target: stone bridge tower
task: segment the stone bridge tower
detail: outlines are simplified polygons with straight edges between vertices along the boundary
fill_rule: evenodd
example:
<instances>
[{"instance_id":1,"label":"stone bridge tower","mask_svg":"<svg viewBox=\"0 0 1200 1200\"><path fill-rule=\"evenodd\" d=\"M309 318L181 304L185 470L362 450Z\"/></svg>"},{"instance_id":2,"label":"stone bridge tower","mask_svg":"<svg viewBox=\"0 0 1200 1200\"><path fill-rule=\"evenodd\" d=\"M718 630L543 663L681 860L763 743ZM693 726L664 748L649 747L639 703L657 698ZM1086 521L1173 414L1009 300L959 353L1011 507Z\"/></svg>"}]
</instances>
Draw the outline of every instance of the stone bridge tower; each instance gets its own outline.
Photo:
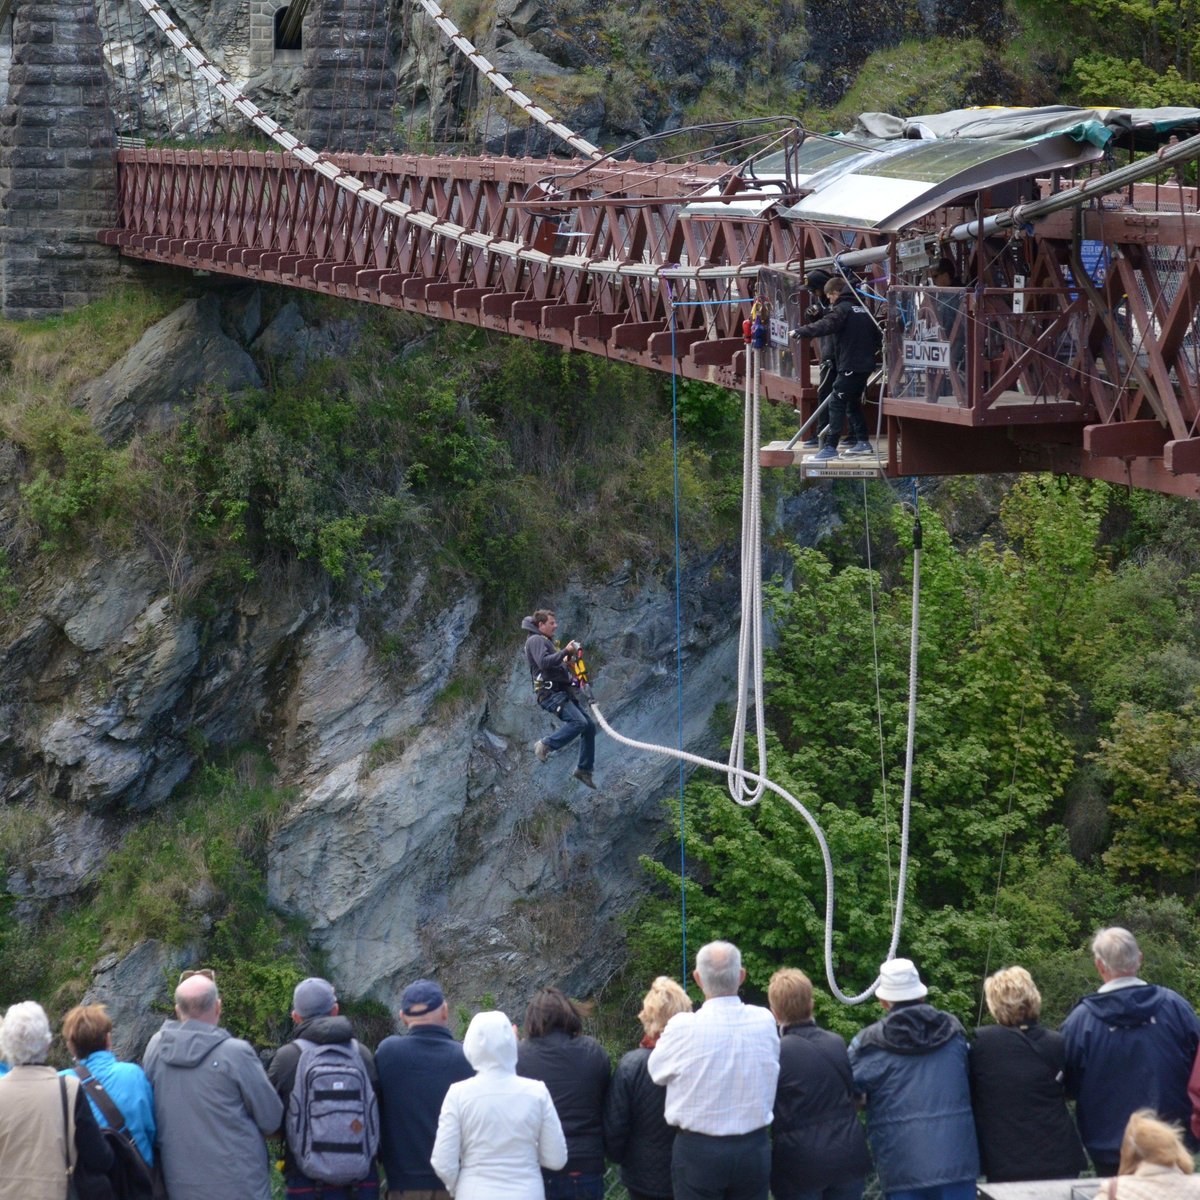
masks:
<instances>
[{"instance_id":1,"label":"stone bridge tower","mask_svg":"<svg viewBox=\"0 0 1200 1200\"><path fill-rule=\"evenodd\" d=\"M4 102L0 112L0 315L10 318L34 318L54 315L91 301L110 289L120 270L116 251L96 243L97 230L114 224L115 185L114 136L103 71L101 39L93 0L15 0L9 53L0 56L0 95ZM0 38L8 41L8 30L0 30Z\"/></svg>"}]
</instances>

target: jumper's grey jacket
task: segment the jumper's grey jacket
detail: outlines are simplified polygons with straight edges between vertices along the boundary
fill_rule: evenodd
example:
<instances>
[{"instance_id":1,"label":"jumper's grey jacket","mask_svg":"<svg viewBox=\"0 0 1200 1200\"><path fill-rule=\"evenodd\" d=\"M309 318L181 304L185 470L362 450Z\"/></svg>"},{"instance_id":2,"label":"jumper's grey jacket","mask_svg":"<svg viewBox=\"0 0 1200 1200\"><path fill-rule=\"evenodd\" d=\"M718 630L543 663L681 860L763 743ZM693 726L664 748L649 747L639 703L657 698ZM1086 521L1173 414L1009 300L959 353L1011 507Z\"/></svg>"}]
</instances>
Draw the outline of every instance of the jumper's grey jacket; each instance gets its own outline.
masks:
<instances>
[{"instance_id":1,"label":"jumper's grey jacket","mask_svg":"<svg viewBox=\"0 0 1200 1200\"><path fill-rule=\"evenodd\" d=\"M269 1163L264 1136L280 1129L283 1112L282 1104L252 1046L221 1028L197 1020L169 1021L151 1038L142 1063L154 1090L158 1145L170 1200L271 1200Z\"/></svg>"}]
</instances>

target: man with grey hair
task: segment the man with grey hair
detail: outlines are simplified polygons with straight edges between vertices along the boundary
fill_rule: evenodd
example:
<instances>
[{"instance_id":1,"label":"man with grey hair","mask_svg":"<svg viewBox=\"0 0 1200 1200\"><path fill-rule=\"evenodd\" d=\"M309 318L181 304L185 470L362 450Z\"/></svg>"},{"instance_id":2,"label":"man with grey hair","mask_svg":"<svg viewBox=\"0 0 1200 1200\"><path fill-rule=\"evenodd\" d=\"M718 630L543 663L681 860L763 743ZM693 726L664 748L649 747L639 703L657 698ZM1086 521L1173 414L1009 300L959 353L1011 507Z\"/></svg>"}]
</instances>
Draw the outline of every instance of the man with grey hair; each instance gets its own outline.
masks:
<instances>
[{"instance_id":1,"label":"man with grey hair","mask_svg":"<svg viewBox=\"0 0 1200 1200\"><path fill-rule=\"evenodd\" d=\"M1101 930L1091 942L1095 967L1103 982L1098 991L1081 999L1061 1026L1066 1059L1065 1082L1068 1094L1077 1100L1076 1112L1080 1135L1099 1175L1116 1175L1124 1130L1130 1114L1141 1108L1153 1108L1163 1120L1187 1126L1192 1112L1187 1085L1200 1040L1200 1021L1187 1000L1168 988L1148 983L1139 977L1143 956L1136 940L1127 929L1116 927Z\"/></svg>"},{"instance_id":2,"label":"man with grey hair","mask_svg":"<svg viewBox=\"0 0 1200 1200\"><path fill-rule=\"evenodd\" d=\"M172 1200L210 1200L214 1197L237 1197L241 1200L271 1200L269 1161L264 1138L279 1131L284 1108L254 1049L219 1026L221 1002L212 972L185 972L175 992L176 1021L168 1021L150 1040L142 1065L153 1087L159 1150L168 1193Z\"/></svg>"},{"instance_id":3,"label":"man with grey hair","mask_svg":"<svg viewBox=\"0 0 1200 1200\"><path fill-rule=\"evenodd\" d=\"M699 1011L673 1015L648 1058L647 1068L652 1081L666 1088L665 1119L679 1130L672 1151L673 1200L767 1200L770 1171L770 1125L779 1070L779 1040L773 1016L768 1009L744 1004L736 994L746 975L737 946L718 940L700 949L693 977L706 997Z\"/></svg>"}]
</instances>

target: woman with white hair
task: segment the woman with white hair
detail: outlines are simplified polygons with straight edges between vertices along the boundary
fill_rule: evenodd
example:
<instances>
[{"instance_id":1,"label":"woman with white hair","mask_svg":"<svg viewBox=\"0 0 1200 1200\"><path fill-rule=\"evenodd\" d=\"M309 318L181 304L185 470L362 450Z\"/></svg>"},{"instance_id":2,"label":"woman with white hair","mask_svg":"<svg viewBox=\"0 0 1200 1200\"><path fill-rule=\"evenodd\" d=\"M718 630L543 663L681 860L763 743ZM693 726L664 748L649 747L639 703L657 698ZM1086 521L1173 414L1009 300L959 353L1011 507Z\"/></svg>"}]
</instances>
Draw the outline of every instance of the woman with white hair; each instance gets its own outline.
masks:
<instances>
[{"instance_id":1,"label":"woman with white hair","mask_svg":"<svg viewBox=\"0 0 1200 1200\"><path fill-rule=\"evenodd\" d=\"M516 1076L517 1042L515 1031L507 1016L500 1012L482 1012L473 1017L463 1041L463 1052L477 1075L451 1085L443 1102L430 1164L456 1200L544 1200L542 1169L560 1171L567 1163L567 1148L561 1125L545 1083Z\"/></svg>"},{"instance_id":2,"label":"woman with white hair","mask_svg":"<svg viewBox=\"0 0 1200 1200\"><path fill-rule=\"evenodd\" d=\"M113 1162L112 1152L104 1141L77 1078L61 1076L45 1062L52 1038L48 1020L40 1004L24 1001L9 1008L0 1027L0 1054L12 1067L0 1083L0 1200L67 1200L69 1178L73 1177L79 1200L112 1200L113 1194L106 1175Z\"/></svg>"}]
</instances>

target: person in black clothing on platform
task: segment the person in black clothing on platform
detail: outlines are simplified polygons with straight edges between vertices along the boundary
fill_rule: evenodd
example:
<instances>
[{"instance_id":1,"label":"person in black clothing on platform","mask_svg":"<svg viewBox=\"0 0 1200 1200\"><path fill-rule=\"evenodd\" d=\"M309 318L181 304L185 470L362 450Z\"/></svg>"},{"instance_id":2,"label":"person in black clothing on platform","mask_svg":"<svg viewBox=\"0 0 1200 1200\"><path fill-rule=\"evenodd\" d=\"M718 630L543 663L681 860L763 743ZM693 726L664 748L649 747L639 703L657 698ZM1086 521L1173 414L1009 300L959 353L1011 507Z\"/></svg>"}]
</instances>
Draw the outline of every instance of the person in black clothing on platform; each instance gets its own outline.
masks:
<instances>
[{"instance_id":1,"label":"person in black clothing on platform","mask_svg":"<svg viewBox=\"0 0 1200 1200\"><path fill-rule=\"evenodd\" d=\"M768 1003L781 1031L780 1071L774 1105L771 1183L771 1193L775 1200L860 1200L871 1164L864 1128L858 1118L852 1077L845 1040L835 1033L817 1027L813 1018L813 990L811 980L800 970L787 968L776 971L769 982Z\"/></svg>"},{"instance_id":2,"label":"person in black clothing on platform","mask_svg":"<svg viewBox=\"0 0 1200 1200\"><path fill-rule=\"evenodd\" d=\"M522 628L530 634L525 643L525 655L537 694L537 701L542 710L555 714L563 724L548 737L537 742L534 749L539 762L546 762L553 752L564 747L577 737L580 741L578 764L572 776L590 788L597 788L592 776L596 727L579 700L579 687L565 663L571 654L581 649L580 643L572 641L560 650L552 641L558 625L555 614L548 610L538 610L522 620Z\"/></svg>"},{"instance_id":3,"label":"person in black clothing on platform","mask_svg":"<svg viewBox=\"0 0 1200 1200\"><path fill-rule=\"evenodd\" d=\"M665 1089L650 1079L647 1067L649 1055L670 1018L679 1012L692 1012L692 1003L684 989L672 979L661 975L653 981L638 1016L645 1033L639 1047L625 1054L614 1072L605 1108L604 1121L605 1144L609 1156L620 1165L620 1176L631 1200L670 1200L673 1195L671 1165L676 1129L665 1121Z\"/></svg>"},{"instance_id":4,"label":"person in black clothing on platform","mask_svg":"<svg viewBox=\"0 0 1200 1200\"><path fill-rule=\"evenodd\" d=\"M851 444L845 452L849 455L870 455L874 453L861 407L861 399L875 364L882 339L879 329L870 313L857 299L847 283L839 277L826 282L825 293L831 304L829 314L792 330L792 337L834 337L837 374L829 397L828 426L822 447L814 457L817 462L838 458L838 446L843 422L849 422Z\"/></svg>"},{"instance_id":5,"label":"person in black clothing on platform","mask_svg":"<svg viewBox=\"0 0 1200 1200\"><path fill-rule=\"evenodd\" d=\"M607 1053L595 1039L583 1034L579 1010L561 990L552 987L540 989L529 1002L525 1018L525 1038L518 1044L517 1075L546 1083L568 1146L568 1162L560 1171L543 1171L546 1200L602 1200L604 1185L603 1113L612 1070Z\"/></svg>"},{"instance_id":6,"label":"person in black clothing on platform","mask_svg":"<svg viewBox=\"0 0 1200 1200\"><path fill-rule=\"evenodd\" d=\"M821 408L828 399L837 376L835 338L831 335L819 339L819 369L817 403L813 425L809 430L810 436L802 443L806 449L817 449L820 445L820 433L827 421L828 405L823 412ZM827 271L816 269L805 278L805 285L812 301L803 314L807 322L818 321L830 312L830 304L823 289L832 277Z\"/></svg>"},{"instance_id":7,"label":"person in black clothing on platform","mask_svg":"<svg viewBox=\"0 0 1200 1200\"><path fill-rule=\"evenodd\" d=\"M977 1029L969 1057L970 1086L982 1171L990 1182L1009 1182L1076 1177L1088 1165L1078 1133L1067 1107L1064 1086L1065 1051L1061 1035L1038 1025L1042 998L1026 969L1012 966L985 979L986 1004L997 1024Z\"/></svg>"}]
</instances>

